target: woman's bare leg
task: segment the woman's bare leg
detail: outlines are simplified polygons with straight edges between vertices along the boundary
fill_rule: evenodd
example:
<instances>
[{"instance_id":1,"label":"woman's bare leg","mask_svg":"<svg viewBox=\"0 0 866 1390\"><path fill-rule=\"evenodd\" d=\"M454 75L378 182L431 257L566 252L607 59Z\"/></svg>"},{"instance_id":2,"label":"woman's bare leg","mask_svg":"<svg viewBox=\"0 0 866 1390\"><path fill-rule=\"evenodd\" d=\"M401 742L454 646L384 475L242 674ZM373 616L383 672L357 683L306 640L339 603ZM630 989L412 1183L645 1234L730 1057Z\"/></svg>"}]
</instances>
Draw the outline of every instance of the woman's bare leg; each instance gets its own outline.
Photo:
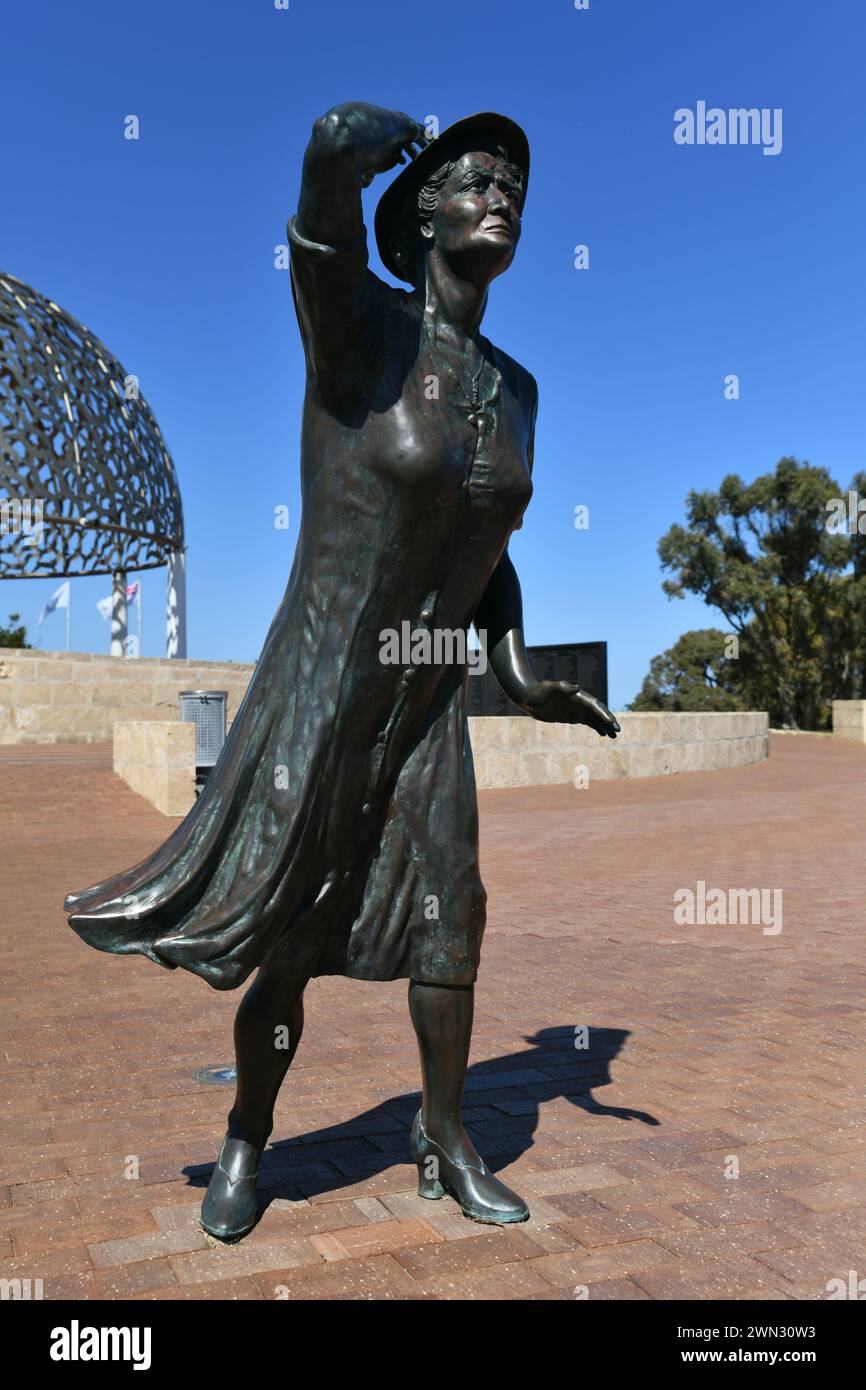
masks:
<instances>
[{"instance_id":1,"label":"woman's bare leg","mask_svg":"<svg viewBox=\"0 0 866 1390\"><path fill-rule=\"evenodd\" d=\"M449 1192L455 1197L467 1217L489 1224L507 1224L526 1220L530 1214L525 1202L487 1169L464 1130L461 1113L461 1102L469 1054L474 1006L473 987L447 987L412 981L409 988L410 1012L418 1040L422 1066L423 1098L421 1111L413 1123L410 1145L419 1173L419 1196L436 1200Z\"/></svg>"},{"instance_id":2,"label":"woman's bare leg","mask_svg":"<svg viewBox=\"0 0 866 1390\"><path fill-rule=\"evenodd\" d=\"M297 1050L303 1027L303 994L308 979L271 964L262 967L240 1004L235 1021L235 1041L237 1084L235 1101L228 1118L228 1129L202 1205L201 1221L204 1229L222 1240L238 1240L254 1226L257 1214L256 1180L259 1158L273 1126L273 1110L279 1088Z\"/></svg>"},{"instance_id":3,"label":"woman's bare leg","mask_svg":"<svg viewBox=\"0 0 866 1390\"><path fill-rule=\"evenodd\" d=\"M409 986L409 1007L419 1046L423 1082L422 1122L428 1135L456 1158L467 1161L475 1160L478 1156L463 1126L461 1114L461 1102L470 1049L474 1007L474 986L450 987L428 984L413 980Z\"/></svg>"},{"instance_id":4,"label":"woman's bare leg","mask_svg":"<svg viewBox=\"0 0 866 1390\"><path fill-rule=\"evenodd\" d=\"M230 1137L247 1143L260 1150L265 1147L273 1126L273 1110L280 1087L295 1054L302 1035L304 1019L303 993L308 981L306 976L299 978L278 967L266 966L261 968L238 1008L234 1028L237 1081L235 1101L228 1118Z\"/></svg>"}]
</instances>

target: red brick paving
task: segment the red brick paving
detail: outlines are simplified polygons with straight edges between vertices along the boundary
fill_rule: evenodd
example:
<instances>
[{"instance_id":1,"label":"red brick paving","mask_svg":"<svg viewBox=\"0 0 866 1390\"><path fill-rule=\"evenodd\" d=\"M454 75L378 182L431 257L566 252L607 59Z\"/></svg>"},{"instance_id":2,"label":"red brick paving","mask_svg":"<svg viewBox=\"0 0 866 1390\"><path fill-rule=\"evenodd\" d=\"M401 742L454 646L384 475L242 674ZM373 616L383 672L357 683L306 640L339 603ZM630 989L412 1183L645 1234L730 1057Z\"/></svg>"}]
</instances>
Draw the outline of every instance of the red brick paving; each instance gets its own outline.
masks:
<instances>
[{"instance_id":1,"label":"red brick paving","mask_svg":"<svg viewBox=\"0 0 866 1390\"><path fill-rule=\"evenodd\" d=\"M231 1025L239 995L218 994L190 975L91 951L67 929L62 896L146 856L173 826L112 776L107 748L96 747L0 748L3 1105L0 1126L0 1274L44 1281L45 1297L304 1299L827 1298L827 1280L866 1270L866 1100L863 1093L866 962L862 877L866 789L866 749L818 737L773 736L768 763L706 774L481 794L483 867L491 900L465 1114L481 1152L533 1206L526 1226L498 1231L466 1221L453 1203L418 1199L408 1158L407 1128L417 1103L418 1068L404 985L315 980L308 991L307 1032L279 1104L275 1140L263 1164L263 1218L240 1246L219 1248L197 1228L202 1186L221 1138L230 1091L194 1080L197 1069L232 1060ZM770 937L759 926L676 926L672 894L701 880L710 886L783 889L783 931ZM575 1050L574 1029L589 1026L590 1050ZM740 1178L724 1176L735 1157ZM131 1157L140 1176L123 1176Z\"/></svg>"}]
</instances>

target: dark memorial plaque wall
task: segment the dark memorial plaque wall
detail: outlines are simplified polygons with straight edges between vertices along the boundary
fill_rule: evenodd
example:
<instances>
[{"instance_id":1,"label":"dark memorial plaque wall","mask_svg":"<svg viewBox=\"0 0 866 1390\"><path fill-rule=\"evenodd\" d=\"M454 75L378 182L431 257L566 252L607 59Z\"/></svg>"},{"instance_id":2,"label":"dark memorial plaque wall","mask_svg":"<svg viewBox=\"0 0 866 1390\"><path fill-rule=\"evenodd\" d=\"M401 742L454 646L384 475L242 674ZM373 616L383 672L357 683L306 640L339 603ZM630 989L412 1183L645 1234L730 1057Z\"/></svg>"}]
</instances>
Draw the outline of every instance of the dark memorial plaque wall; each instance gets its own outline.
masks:
<instances>
[{"instance_id":1,"label":"dark memorial plaque wall","mask_svg":"<svg viewBox=\"0 0 866 1390\"><path fill-rule=\"evenodd\" d=\"M607 705L607 642L588 642L532 646L527 649L533 669L540 680L564 680L576 683ZM470 667L466 706L469 716L495 716L520 715L525 712L512 703L504 693L489 667L483 674L475 675Z\"/></svg>"}]
</instances>

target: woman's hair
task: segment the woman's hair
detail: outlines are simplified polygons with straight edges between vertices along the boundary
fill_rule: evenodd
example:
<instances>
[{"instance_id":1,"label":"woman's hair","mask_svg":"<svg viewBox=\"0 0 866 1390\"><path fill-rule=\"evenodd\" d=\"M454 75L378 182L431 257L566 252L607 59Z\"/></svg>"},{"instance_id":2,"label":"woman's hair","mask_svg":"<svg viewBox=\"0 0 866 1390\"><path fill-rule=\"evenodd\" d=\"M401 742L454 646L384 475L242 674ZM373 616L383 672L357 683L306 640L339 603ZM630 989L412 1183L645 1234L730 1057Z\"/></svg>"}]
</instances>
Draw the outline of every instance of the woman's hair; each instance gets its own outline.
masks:
<instances>
[{"instance_id":1,"label":"woman's hair","mask_svg":"<svg viewBox=\"0 0 866 1390\"><path fill-rule=\"evenodd\" d=\"M436 207L440 191L464 151L455 152L423 184L415 197L408 195L391 231L392 257L406 280L414 285L418 283L423 250L423 243L420 231L421 223L429 220ZM511 177L523 183L525 176L521 168L509 160L504 146L497 146L490 150L503 165Z\"/></svg>"}]
</instances>

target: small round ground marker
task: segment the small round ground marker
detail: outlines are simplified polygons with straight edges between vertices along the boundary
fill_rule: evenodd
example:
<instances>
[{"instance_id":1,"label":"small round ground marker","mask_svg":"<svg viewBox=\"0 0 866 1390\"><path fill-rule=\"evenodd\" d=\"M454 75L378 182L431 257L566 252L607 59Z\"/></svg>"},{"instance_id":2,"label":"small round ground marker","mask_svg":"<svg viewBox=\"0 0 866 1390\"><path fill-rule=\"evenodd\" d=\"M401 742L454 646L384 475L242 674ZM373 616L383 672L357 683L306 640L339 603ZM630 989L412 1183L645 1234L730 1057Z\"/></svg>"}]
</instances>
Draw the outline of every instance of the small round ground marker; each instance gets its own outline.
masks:
<instances>
[{"instance_id":1,"label":"small round ground marker","mask_svg":"<svg viewBox=\"0 0 866 1390\"><path fill-rule=\"evenodd\" d=\"M208 1084L221 1085L234 1084L237 1080L235 1067L228 1065L218 1065L200 1069L194 1073L194 1079L201 1081Z\"/></svg>"}]
</instances>

